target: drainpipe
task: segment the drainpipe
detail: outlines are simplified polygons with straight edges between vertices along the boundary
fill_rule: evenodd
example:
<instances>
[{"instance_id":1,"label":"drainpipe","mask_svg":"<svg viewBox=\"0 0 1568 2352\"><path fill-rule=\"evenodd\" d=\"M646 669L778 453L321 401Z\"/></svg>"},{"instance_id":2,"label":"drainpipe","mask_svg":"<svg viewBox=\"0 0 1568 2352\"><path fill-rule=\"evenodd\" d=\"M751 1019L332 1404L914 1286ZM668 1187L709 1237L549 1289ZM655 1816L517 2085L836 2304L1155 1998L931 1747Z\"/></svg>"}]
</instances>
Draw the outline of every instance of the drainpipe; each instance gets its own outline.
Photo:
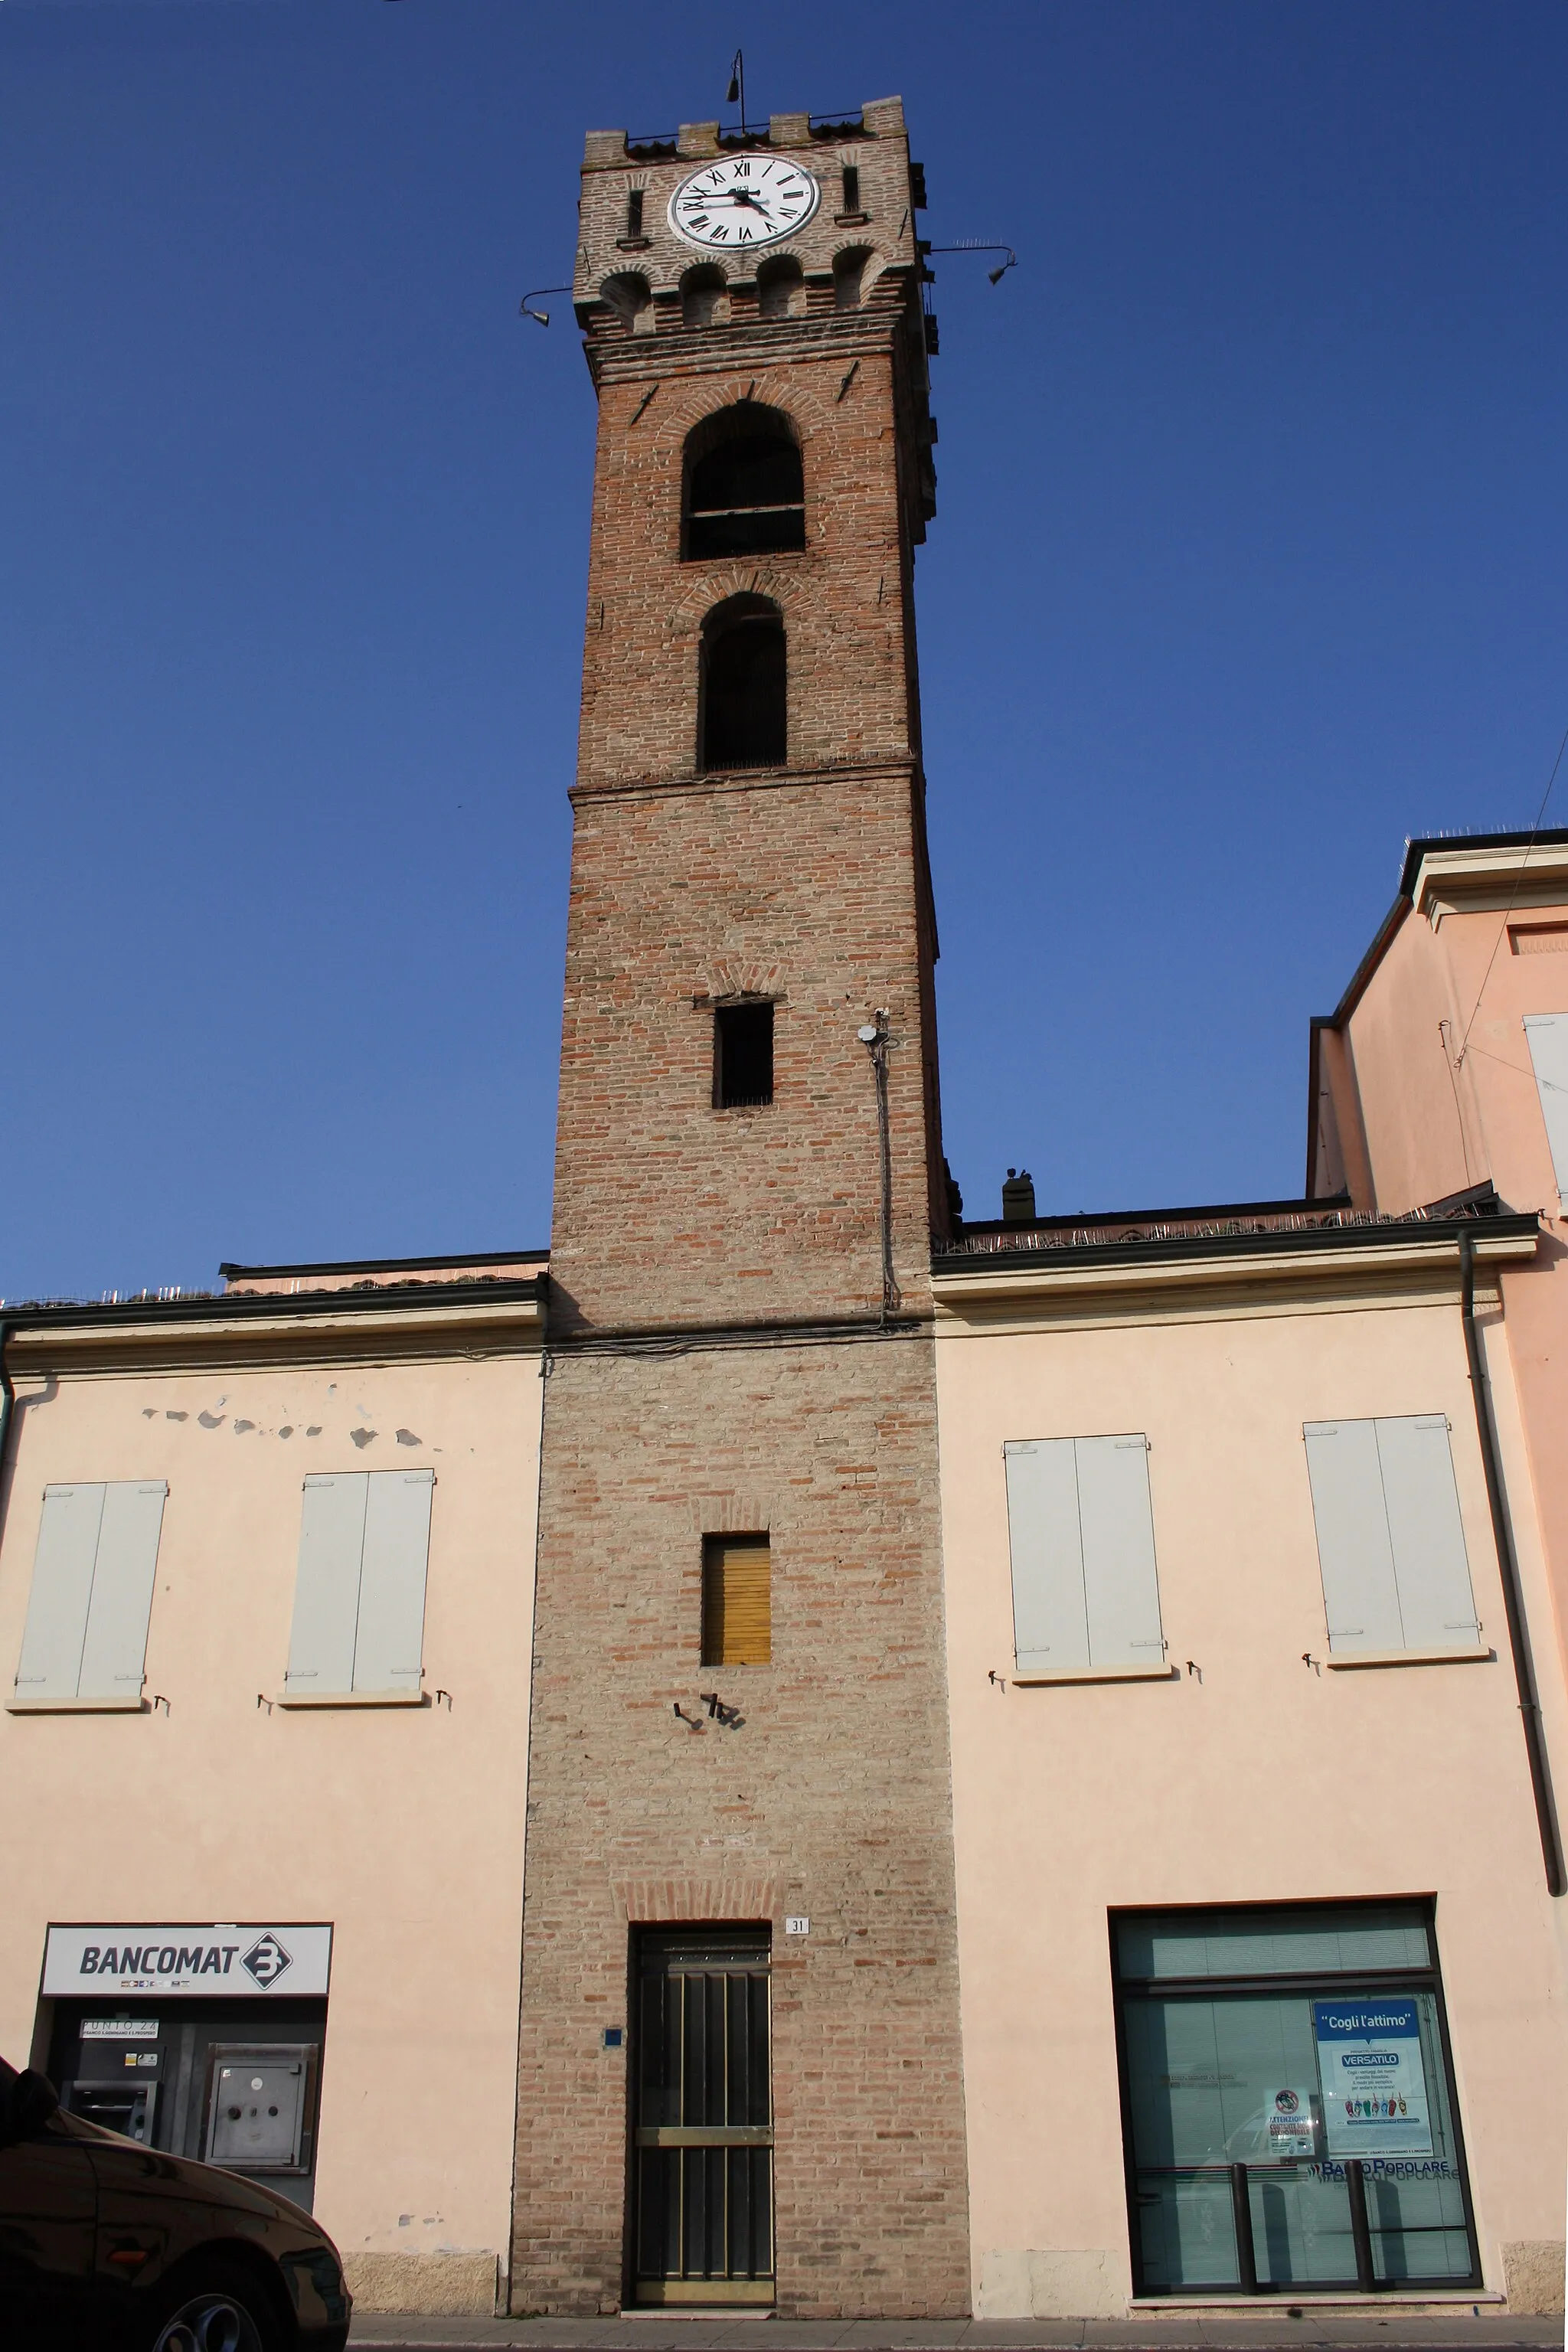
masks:
<instances>
[{"instance_id":1,"label":"drainpipe","mask_svg":"<svg viewBox=\"0 0 1568 2352\"><path fill-rule=\"evenodd\" d=\"M1506 1509L1497 1444L1475 1311L1474 1236L1468 1228L1460 1233L1461 1305L1469 1376L1484 1467L1494 1541L1501 1575L1510 1643L1548 1889L1552 1897L1563 1895L1566 1882L1560 1833L1554 1807L1515 1552Z\"/></svg>"},{"instance_id":2,"label":"drainpipe","mask_svg":"<svg viewBox=\"0 0 1568 2352\"><path fill-rule=\"evenodd\" d=\"M0 1514L4 1510L5 1455L15 1400L13 1385L5 1367L5 1354L12 1326L0 1318Z\"/></svg>"}]
</instances>

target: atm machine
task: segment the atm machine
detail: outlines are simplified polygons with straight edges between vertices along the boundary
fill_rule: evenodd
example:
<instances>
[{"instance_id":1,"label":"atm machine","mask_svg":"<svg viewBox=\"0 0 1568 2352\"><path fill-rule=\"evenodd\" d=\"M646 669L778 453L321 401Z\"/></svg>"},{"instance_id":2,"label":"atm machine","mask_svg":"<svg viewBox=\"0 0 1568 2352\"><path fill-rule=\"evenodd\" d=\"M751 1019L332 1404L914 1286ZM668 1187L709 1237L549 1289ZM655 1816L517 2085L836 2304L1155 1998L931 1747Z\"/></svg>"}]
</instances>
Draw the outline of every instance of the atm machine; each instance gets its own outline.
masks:
<instances>
[{"instance_id":1,"label":"atm machine","mask_svg":"<svg viewBox=\"0 0 1568 2352\"><path fill-rule=\"evenodd\" d=\"M62 2084L62 2105L70 2112L145 2145L152 2145L159 2091L161 2053L158 2020L90 2017L81 2020L73 2071Z\"/></svg>"}]
</instances>

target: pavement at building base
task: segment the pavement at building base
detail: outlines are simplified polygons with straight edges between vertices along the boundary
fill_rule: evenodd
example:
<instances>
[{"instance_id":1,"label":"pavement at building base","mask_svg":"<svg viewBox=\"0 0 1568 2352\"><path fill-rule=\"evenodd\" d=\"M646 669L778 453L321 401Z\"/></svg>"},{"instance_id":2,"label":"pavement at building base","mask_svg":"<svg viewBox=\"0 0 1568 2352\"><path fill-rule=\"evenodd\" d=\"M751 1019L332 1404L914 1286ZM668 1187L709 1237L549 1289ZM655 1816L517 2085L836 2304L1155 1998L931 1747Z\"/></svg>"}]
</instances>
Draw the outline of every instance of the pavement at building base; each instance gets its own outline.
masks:
<instances>
[{"instance_id":1,"label":"pavement at building base","mask_svg":"<svg viewBox=\"0 0 1568 2352\"><path fill-rule=\"evenodd\" d=\"M419 2318L371 2313L355 2317L349 2340L355 2352L472 2352L472 2347L526 2347L526 2352L1279 2352L1279 2347L1309 2347L1316 2352L1375 2347L1375 2352L1556 2352L1564 2343L1563 2321L1464 2309L1452 2315L1356 2314L1303 2306L1298 2318L1286 2307L1267 2314L1169 2315L1119 2321L1079 2320L906 2324L863 2321L837 2323L725 2317L613 2317L585 2321Z\"/></svg>"}]
</instances>

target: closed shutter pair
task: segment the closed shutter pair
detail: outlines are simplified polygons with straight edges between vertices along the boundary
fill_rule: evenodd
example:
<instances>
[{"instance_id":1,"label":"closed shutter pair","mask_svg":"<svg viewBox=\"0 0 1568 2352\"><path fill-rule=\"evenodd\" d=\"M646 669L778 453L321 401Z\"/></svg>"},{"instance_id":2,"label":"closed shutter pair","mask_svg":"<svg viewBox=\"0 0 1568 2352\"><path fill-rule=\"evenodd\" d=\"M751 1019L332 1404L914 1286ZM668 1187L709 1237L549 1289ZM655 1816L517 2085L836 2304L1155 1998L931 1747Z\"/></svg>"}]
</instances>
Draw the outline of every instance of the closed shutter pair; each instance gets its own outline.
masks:
<instances>
[{"instance_id":1,"label":"closed shutter pair","mask_svg":"<svg viewBox=\"0 0 1568 2352\"><path fill-rule=\"evenodd\" d=\"M1164 1657L1148 1472L1148 1442L1144 1434L1130 1434L1007 1443L1004 1448L1011 1541L1016 1662L1019 1673L1069 1674L1109 1670L1163 1671Z\"/></svg>"},{"instance_id":2,"label":"closed shutter pair","mask_svg":"<svg viewBox=\"0 0 1568 2352\"><path fill-rule=\"evenodd\" d=\"M166 1482L120 1481L52 1486L45 1489L28 1609L15 1689L16 1704L140 1707L142 1695L146 1643Z\"/></svg>"},{"instance_id":3,"label":"closed shutter pair","mask_svg":"<svg viewBox=\"0 0 1568 2352\"><path fill-rule=\"evenodd\" d=\"M327 1474L306 1478L285 1698L418 1692L421 1686L423 1628L434 1472L426 1471Z\"/></svg>"},{"instance_id":4,"label":"closed shutter pair","mask_svg":"<svg viewBox=\"0 0 1568 2352\"><path fill-rule=\"evenodd\" d=\"M1331 1653L1470 1648L1479 1636L1445 1415L1421 1415L1307 1423L1304 1429Z\"/></svg>"},{"instance_id":5,"label":"closed shutter pair","mask_svg":"<svg viewBox=\"0 0 1568 2352\"><path fill-rule=\"evenodd\" d=\"M1568 1014L1526 1014L1522 1023L1531 1056L1560 1195L1568 1200Z\"/></svg>"}]
</instances>

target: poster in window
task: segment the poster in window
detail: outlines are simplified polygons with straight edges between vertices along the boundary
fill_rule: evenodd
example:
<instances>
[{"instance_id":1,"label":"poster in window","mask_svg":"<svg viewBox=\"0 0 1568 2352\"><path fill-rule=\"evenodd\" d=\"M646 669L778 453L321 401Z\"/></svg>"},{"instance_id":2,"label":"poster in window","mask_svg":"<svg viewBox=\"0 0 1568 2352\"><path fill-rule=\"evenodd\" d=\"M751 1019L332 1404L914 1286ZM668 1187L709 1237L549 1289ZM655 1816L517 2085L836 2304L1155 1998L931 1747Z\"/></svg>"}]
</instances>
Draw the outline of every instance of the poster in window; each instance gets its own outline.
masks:
<instances>
[{"instance_id":1,"label":"poster in window","mask_svg":"<svg viewBox=\"0 0 1568 2352\"><path fill-rule=\"evenodd\" d=\"M1432 2154L1431 2124L1415 2000L1398 1999L1324 2000L1314 2003L1314 2028L1321 2085L1327 2152L1331 2157L1377 2158Z\"/></svg>"},{"instance_id":2,"label":"poster in window","mask_svg":"<svg viewBox=\"0 0 1568 2352\"><path fill-rule=\"evenodd\" d=\"M1310 2090L1289 2085L1274 2093L1266 2116L1266 2153L1275 2160L1310 2158L1320 2153L1318 2118L1320 2101Z\"/></svg>"}]
</instances>

